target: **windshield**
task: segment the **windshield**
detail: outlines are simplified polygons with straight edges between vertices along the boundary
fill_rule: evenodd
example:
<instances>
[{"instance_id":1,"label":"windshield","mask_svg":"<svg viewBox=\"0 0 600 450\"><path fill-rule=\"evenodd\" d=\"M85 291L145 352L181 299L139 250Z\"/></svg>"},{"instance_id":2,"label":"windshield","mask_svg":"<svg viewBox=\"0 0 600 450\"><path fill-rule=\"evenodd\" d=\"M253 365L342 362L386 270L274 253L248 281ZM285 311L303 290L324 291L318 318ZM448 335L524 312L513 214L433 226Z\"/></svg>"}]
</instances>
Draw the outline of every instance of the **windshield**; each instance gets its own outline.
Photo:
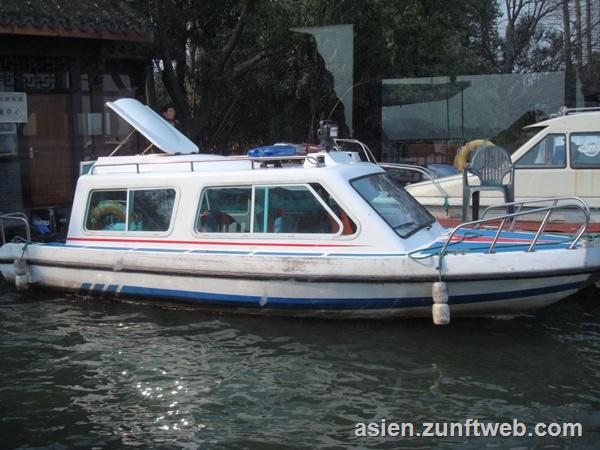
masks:
<instances>
[{"instance_id":1,"label":"windshield","mask_svg":"<svg viewBox=\"0 0 600 450\"><path fill-rule=\"evenodd\" d=\"M409 194L392 181L387 174L374 174L352 180L351 184L356 190L390 226L400 237L406 238L423 228L428 226L435 222L433 216L425 209Z\"/></svg>"}]
</instances>

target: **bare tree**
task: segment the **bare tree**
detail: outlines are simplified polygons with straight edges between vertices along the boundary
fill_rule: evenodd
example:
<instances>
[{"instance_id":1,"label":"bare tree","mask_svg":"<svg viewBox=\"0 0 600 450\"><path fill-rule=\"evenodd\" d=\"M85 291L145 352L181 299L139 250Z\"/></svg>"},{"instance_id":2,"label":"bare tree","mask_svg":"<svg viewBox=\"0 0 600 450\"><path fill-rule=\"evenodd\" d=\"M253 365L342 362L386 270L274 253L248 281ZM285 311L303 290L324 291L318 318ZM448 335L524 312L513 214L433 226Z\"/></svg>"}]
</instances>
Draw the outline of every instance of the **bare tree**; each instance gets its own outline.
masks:
<instances>
[{"instance_id":1,"label":"bare tree","mask_svg":"<svg viewBox=\"0 0 600 450\"><path fill-rule=\"evenodd\" d=\"M593 30L591 16L591 0L585 0L586 22L586 56L588 64L592 62L592 48Z\"/></svg>"},{"instance_id":2,"label":"bare tree","mask_svg":"<svg viewBox=\"0 0 600 450\"><path fill-rule=\"evenodd\" d=\"M525 68L520 66L527 65L529 52L537 46L544 37L544 28L545 22L555 18L560 14L561 0L504 0L506 16L505 36L502 48L502 59L499 65L499 70L504 73L509 73Z\"/></svg>"},{"instance_id":3,"label":"bare tree","mask_svg":"<svg viewBox=\"0 0 600 450\"><path fill-rule=\"evenodd\" d=\"M572 49L570 25L570 21L569 0L562 0L563 25L565 56L565 105L569 107L575 106L576 100L575 93L576 95L576 79L572 61Z\"/></svg>"},{"instance_id":4,"label":"bare tree","mask_svg":"<svg viewBox=\"0 0 600 450\"><path fill-rule=\"evenodd\" d=\"M577 70L581 71L583 64L583 47L582 32L581 7L580 0L574 0L575 10L574 12L575 16L575 54L577 65Z\"/></svg>"}]
</instances>

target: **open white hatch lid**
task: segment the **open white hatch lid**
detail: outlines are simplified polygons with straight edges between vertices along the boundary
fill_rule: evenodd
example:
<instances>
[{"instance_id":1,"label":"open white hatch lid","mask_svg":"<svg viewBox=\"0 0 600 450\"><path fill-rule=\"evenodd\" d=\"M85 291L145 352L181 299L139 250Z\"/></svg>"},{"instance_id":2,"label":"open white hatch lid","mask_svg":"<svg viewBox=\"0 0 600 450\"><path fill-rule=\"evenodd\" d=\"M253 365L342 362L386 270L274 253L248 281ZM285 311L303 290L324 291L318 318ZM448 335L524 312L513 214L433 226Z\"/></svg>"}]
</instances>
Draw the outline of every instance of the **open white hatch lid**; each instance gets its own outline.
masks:
<instances>
[{"instance_id":1,"label":"open white hatch lid","mask_svg":"<svg viewBox=\"0 0 600 450\"><path fill-rule=\"evenodd\" d=\"M137 130L156 147L167 153L173 154L177 153L182 154L198 153L198 147L178 130L149 107L132 98L125 98L110 102L105 104Z\"/></svg>"}]
</instances>

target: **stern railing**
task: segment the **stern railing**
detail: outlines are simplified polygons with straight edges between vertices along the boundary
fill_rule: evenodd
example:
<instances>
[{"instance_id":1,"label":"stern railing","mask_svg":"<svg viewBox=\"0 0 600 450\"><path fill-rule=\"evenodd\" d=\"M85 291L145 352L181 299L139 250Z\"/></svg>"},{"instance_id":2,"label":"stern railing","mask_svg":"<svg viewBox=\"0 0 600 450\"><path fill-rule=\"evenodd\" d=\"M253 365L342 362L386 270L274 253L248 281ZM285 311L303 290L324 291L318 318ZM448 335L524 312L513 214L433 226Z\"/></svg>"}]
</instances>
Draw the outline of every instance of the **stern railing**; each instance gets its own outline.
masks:
<instances>
[{"instance_id":1,"label":"stern railing","mask_svg":"<svg viewBox=\"0 0 600 450\"><path fill-rule=\"evenodd\" d=\"M2 239L2 245L5 245L6 243L5 221L15 221L20 223L24 226L26 234L26 238L27 242L31 242L31 232L29 222L27 217L25 213L21 212L15 212L13 213L8 213L0 215L0 227Z\"/></svg>"},{"instance_id":2,"label":"stern railing","mask_svg":"<svg viewBox=\"0 0 600 450\"><path fill-rule=\"evenodd\" d=\"M582 224L576 232L566 242L572 241L567 249L574 249L576 245L588 228L590 217L590 209L586 202L578 197L556 197L558 198L530 200L515 202L490 206L483 211L482 219L463 223L453 228L445 242L443 247L440 253L440 257L447 253L452 240L458 231L468 227L477 229L483 225L499 223L496 228L496 232L487 253L491 254L495 252L496 245L506 224L509 219L511 223L508 231L512 230L517 218L529 215L541 213L545 213L544 217L530 242L526 252L533 252L553 212L566 207L580 211L583 216ZM511 206L515 207L516 211L512 213L496 216L489 218L484 218L488 211L499 208L506 208ZM524 211L522 211L523 206L527 204L543 203L550 202L550 206L542 206Z\"/></svg>"}]
</instances>

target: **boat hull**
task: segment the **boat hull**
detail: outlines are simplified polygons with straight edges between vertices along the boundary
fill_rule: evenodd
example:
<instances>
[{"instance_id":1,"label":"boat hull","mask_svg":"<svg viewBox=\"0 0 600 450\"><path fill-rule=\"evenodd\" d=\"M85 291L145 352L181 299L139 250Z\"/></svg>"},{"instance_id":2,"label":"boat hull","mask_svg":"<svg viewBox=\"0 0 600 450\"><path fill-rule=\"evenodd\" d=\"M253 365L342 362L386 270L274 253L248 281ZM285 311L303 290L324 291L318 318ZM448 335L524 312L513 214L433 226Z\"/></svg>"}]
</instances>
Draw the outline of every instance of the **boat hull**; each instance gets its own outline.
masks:
<instances>
[{"instance_id":1,"label":"boat hull","mask_svg":"<svg viewBox=\"0 0 600 450\"><path fill-rule=\"evenodd\" d=\"M30 246L29 278L38 286L88 296L119 300L143 300L162 304L171 303L254 314L335 318L366 318L431 317L432 285L439 277L433 257L423 261L413 261L405 257L389 257L378 266L378 257L364 258L305 258L259 257L188 255L187 259L178 253L158 255L154 252L139 254L117 250L63 249L64 257L58 257L59 249L43 246ZM547 306L574 293L591 280L594 272L589 269L578 271L558 267L551 271L515 271L510 275L500 273L490 267L483 271L464 273L450 271L447 277L450 310L453 317L497 316L521 314ZM0 267L5 279L15 282L15 270L11 259L3 258ZM457 266L454 262L479 256L453 255L447 257L449 266ZM296 273L277 273L273 267L289 267L291 263L296 267ZM511 260L508 255L484 255L496 259L497 264ZM244 267L264 267L263 271L243 272ZM400 271L384 273L382 267L400 267ZM411 268L412 276L405 276L404 268ZM561 250L567 255L574 255L576 251ZM225 265L238 270L223 271ZM365 269L369 266L375 270L369 274ZM328 273L326 267L338 267Z\"/></svg>"}]
</instances>

